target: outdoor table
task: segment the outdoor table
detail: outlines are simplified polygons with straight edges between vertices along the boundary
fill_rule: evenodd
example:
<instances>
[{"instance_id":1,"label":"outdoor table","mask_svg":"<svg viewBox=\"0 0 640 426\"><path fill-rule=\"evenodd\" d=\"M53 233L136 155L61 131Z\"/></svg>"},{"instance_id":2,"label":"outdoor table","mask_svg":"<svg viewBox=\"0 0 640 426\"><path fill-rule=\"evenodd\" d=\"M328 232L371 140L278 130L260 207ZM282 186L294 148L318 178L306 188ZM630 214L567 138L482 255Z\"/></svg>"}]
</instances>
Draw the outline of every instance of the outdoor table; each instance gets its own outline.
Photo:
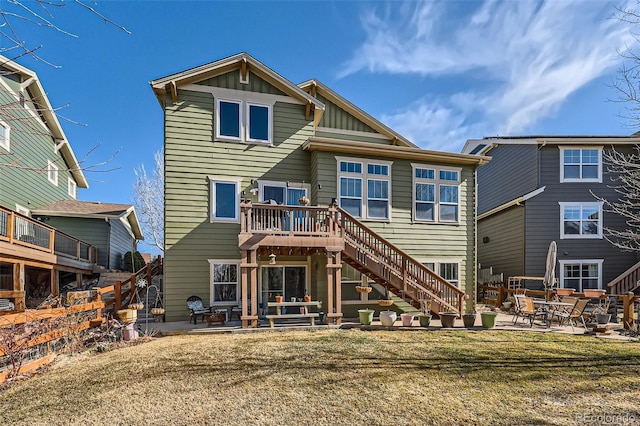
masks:
<instances>
[{"instance_id":1,"label":"outdoor table","mask_svg":"<svg viewBox=\"0 0 640 426\"><path fill-rule=\"evenodd\" d=\"M562 307L571 307L575 304L570 303L555 301L549 301L541 299L533 299L533 304L541 307L546 313L546 324L548 329L551 325L552 313L550 309L552 307L556 309Z\"/></svg>"},{"instance_id":2,"label":"outdoor table","mask_svg":"<svg viewBox=\"0 0 640 426\"><path fill-rule=\"evenodd\" d=\"M274 327L274 319L299 318L308 318L313 326L315 323L315 318L319 317L319 313L312 313L308 312L308 307L315 306L319 308L323 305L321 301L299 302L268 302L267 306L276 308L276 315L266 315L266 317L269 321L272 328ZM300 307L305 308L297 313L290 313L282 314L282 307Z\"/></svg>"}]
</instances>

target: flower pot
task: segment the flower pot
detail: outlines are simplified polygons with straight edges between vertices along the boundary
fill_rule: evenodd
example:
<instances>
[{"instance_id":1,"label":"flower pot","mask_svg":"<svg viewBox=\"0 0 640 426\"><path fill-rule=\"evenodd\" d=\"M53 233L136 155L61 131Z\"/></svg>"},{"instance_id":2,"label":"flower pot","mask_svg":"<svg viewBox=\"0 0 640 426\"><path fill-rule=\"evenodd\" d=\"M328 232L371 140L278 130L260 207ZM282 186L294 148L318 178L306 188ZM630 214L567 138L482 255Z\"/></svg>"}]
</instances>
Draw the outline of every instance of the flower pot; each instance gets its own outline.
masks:
<instances>
[{"instance_id":1,"label":"flower pot","mask_svg":"<svg viewBox=\"0 0 640 426\"><path fill-rule=\"evenodd\" d=\"M381 311L379 316L381 324L388 327L393 325L393 324L397 318L397 313L394 311L385 310L387 311Z\"/></svg>"},{"instance_id":2,"label":"flower pot","mask_svg":"<svg viewBox=\"0 0 640 426\"><path fill-rule=\"evenodd\" d=\"M422 315L418 315L419 325L422 327L427 327L431 324L430 323L432 316L428 314L420 314Z\"/></svg>"},{"instance_id":3,"label":"flower pot","mask_svg":"<svg viewBox=\"0 0 640 426\"><path fill-rule=\"evenodd\" d=\"M304 298L304 302L311 302L311 296L307 295L305 295Z\"/></svg>"},{"instance_id":4,"label":"flower pot","mask_svg":"<svg viewBox=\"0 0 640 426\"><path fill-rule=\"evenodd\" d=\"M599 313L597 314L596 315L596 320L598 324L605 324L609 323L611 318L611 314L605 314Z\"/></svg>"},{"instance_id":5,"label":"flower pot","mask_svg":"<svg viewBox=\"0 0 640 426\"><path fill-rule=\"evenodd\" d=\"M485 328L491 328L495 327L496 317L497 317L497 313L493 312L481 312L481 319L482 327Z\"/></svg>"},{"instance_id":6,"label":"flower pot","mask_svg":"<svg viewBox=\"0 0 640 426\"><path fill-rule=\"evenodd\" d=\"M379 305L385 307L393 305L393 303L394 303L392 299L379 299L378 302Z\"/></svg>"},{"instance_id":7,"label":"flower pot","mask_svg":"<svg viewBox=\"0 0 640 426\"><path fill-rule=\"evenodd\" d=\"M413 319L414 315L410 313L403 313L399 316L401 316L402 324L405 327L410 327L412 324Z\"/></svg>"},{"instance_id":8,"label":"flower pot","mask_svg":"<svg viewBox=\"0 0 640 426\"><path fill-rule=\"evenodd\" d=\"M441 323L442 328L453 328L457 314L452 312L440 312L439 315Z\"/></svg>"},{"instance_id":9,"label":"flower pot","mask_svg":"<svg viewBox=\"0 0 640 426\"><path fill-rule=\"evenodd\" d=\"M465 328L471 328L474 326L476 318L476 314L474 313L468 313L470 314L465 314L462 316L463 322Z\"/></svg>"},{"instance_id":10,"label":"flower pot","mask_svg":"<svg viewBox=\"0 0 640 426\"><path fill-rule=\"evenodd\" d=\"M560 288L556 289L556 294L559 296L571 296L574 292L575 290L572 288Z\"/></svg>"},{"instance_id":11,"label":"flower pot","mask_svg":"<svg viewBox=\"0 0 640 426\"><path fill-rule=\"evenodd\" d=\"M278 303L282 303L283 301L283 296L275 296L275 302Z\"/></svg>"},{"instance_id":12,"label":"flower pot","mask_svg":"<svg viewBox=\"0 0 640 426\"><path fill-rule=\"evenodd\" d=\"M583 292L584 296L588 298L598 298L605 294L606 290L592 289L584 289Z\"/></svg>"},{"instance_id":13,"label":"flower pot","mask_svg":"<svg viewBox=\"0 0 640 426\"><path fill-rule=\"evenodd\" d=\"M512 302L510 301L506 301L502 303L503 308L506 310L510 310L512 305Z\"/></svg>"},{"instance_id":14,"label":"flower pot","mask_svg":"<svg viewBox=\"0 0 640 426\"><path fill-rule=\"evenodd\" d=\"M368 286L356 286L355 288L358 293L369 293L372 291L372 287Z\"/></svg>"},{"instance_id":15,"label":"flower pot","mask_svg":"<svg viewBox=\"0 0 640 426\"><path fill-rule=\"evenodd\" d=\"M368 309L360 309L358 311L360 322L363 325L369 325L371 324L373 320L374 310Z\"/></svg>"},{"instance_id":16,"label":"flower pot","mask_svg":"<svg viewBox=\"0 0 640 426\"><path fill-rule=\"evenodd\" d=\"M301 205L305 205L309 204L310 200L310 199L306 197L302 197L298 199L299 204Z\"/></svg>"}]
</instances>

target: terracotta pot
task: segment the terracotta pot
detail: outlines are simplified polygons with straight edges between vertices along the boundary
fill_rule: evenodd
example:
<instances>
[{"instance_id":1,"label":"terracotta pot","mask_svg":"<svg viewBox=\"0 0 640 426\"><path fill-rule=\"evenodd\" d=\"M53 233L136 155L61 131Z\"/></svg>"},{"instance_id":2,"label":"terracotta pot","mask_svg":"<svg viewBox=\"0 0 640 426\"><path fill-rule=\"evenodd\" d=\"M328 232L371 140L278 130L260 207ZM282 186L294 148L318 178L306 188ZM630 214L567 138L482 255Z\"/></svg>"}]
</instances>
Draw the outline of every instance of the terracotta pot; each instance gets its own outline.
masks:
<instances>
[{"instance_id":1,"label":"terracotta pot","mask_svg":"<svg viewBox=\"0 0 640 426\"><path fill-rule=\"evenodd\" d=\"M559 288L556 290L556 294L559 296L569 296L573 294L575 290L572 288Z\"/></svg>"},{"instance_id":2,"label":"terracotta pot","mask_svg":"<svg viewBox=\"0 0 640 426\"><path fill-rule=\"evenodd\" d=\"M583 292L584 296L588 298L598 298L605 294L607 290L593 289L584 289Z\"/></svg>"},{"instance_id":3,"label":"terracotta pot","mask_svg":"<svg viewBox=\"0 0 640 426\"><path fill-rule=\"evenodd\" d=\"M311 296L307 295L305 295L304 298L304 302L311 302Z\"/></svg>"},{"instance_id":4,"label":"terracotta pot","mask_svg":"<svg viewBox=\"0 0 640 426\"><path fill-rule=\"evenodd\" d=\"M282 303L283 301L283 296L275 296L275 302L278 303Z\"/></svg>"},{"instance_id":5,"label":"terracotta pot","mask_svg":"<svg viewBox=\"0 0 640 426\"><path fill-rule=\"evenodd\" d=\"M455 320L457 316L457 314L452 312L440 312L439 315L441 322L442 328L453 328L455 323Z\"/></svg>"}]
</instances>

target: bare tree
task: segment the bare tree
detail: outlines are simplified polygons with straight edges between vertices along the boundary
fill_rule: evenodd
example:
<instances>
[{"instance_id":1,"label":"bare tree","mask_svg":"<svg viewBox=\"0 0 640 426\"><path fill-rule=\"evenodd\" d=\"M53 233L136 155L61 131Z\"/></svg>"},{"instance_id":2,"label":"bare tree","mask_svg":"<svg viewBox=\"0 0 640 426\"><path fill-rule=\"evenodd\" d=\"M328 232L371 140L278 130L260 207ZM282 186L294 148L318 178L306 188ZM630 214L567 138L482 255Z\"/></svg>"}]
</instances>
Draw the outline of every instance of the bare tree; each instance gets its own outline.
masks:
<instances>
[{"instance_id":1,"label":"bare tree","mask_svg":"<svg viewBox=\"0 0 640 426\"><path fill-rule=\"evenodd\" d=\"M155 247L164 252L164 154L162 149L154 153L154 158L155 168L150 176L143 165L134 170L136 177L134 185L134 205L140 217L142 232L149 238L151 242L141 241L145 244Z\"/></svg>"}]
</instances>

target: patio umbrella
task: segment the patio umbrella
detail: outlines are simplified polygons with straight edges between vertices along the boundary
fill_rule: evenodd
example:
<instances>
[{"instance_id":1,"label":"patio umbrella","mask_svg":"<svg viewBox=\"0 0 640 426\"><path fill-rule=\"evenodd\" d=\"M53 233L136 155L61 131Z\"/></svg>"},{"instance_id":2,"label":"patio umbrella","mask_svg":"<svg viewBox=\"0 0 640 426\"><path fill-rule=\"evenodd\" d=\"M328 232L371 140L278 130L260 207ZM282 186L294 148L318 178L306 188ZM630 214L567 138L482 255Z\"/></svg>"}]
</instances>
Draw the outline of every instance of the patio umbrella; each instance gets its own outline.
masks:
<instances>
[{"instance_id":1,"label":"patio umbrella","mask_svg":"<svg viewBox=\"0 0 640 426\"><path fill-rule=\"evenodd\" d=\"M546 291L547 290L555 286L555 270L557 254L557 245L555 241L552 241L549 246L546 262L546 268L543 283Z\"/></svg>"}]
</instances>

